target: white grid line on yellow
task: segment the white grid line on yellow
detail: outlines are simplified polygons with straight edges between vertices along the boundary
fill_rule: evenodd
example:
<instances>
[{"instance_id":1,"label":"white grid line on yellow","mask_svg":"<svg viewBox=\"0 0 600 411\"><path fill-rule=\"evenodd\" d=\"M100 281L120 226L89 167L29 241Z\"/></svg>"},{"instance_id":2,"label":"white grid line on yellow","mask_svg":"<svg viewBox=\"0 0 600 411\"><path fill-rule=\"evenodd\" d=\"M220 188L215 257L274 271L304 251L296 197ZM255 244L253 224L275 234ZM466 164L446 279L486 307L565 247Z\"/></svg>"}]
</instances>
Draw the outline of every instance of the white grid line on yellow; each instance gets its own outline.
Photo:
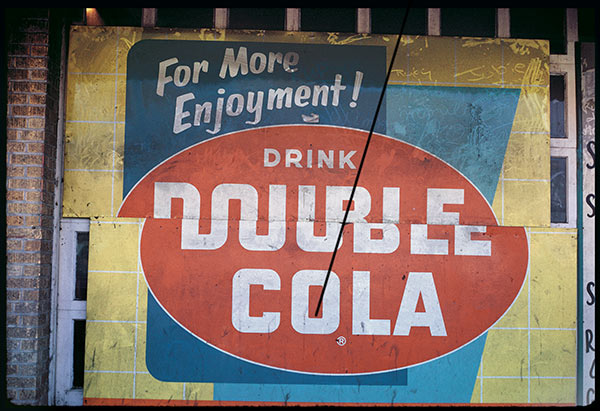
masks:
<instances>
[{"instance_id":1,"label":"white grid line on yellow","mask_svg":"<svg viewBox=\"0 0 600 411\"><path fill-rule=\"evenodd\" d=\"M135 311L135 315L136 323L139 319L138 317L139 301L139 287L141 268L141 262L140 253L138 252L137 264L136 283L136 296ZM139 327L136 325L134 333L134 350L133 367L134 371L133 382L133 398L135 398L135 393L136 383L135 372L137 369L138 330ZM142 224L138 224L138 244L141 244Z\"/></svg>"},{"instance_id":2,"label":"white grid line on yellow","mask_svg":"<svg viewBox=\"0 0 600 411\"><path fill-rule=\"evenodd\" d=\"M531 277L530 264L528 264L527 271L527 278L528 284L527 297L527 372L528 376L527 381L527 402L531 403L531 340ZM528 238L528 242L530 245L531 232L530 228L525 228Z\"/></svg>"},{"instance_id":3,"label":"white grid line on yellow","mask_svg":"<svg viewBox=\"0 0 600 411\"><path fill-rule=\"evenodd\" d=\"M120 173L124 172L123 170L105 169L85 169L69 168L65 168L65 171L87 172L105 172L116 173Z\"/></svg>"},{"instance_id":4,"label":"white grid line on yellow","mask_svg":"<svg viewBox=\"0 0 600 411\"><path fill-rule=\"evenodd\" d=\"M111 178L111 202L110 215L113 216L114 214L114 192L115 176L114 169L115 171L116 151L116 137L117 131L116 127L117 113L118 91L118 76L115 75L114 82L114 96L113 119L114 123L113 126L113 136L112 159L112 170L113 170ZM118 72L119 64L119 48L120 28L117 28L116 34L115 45L115 74L119 73Z\"/></svg>"}]
</instances>

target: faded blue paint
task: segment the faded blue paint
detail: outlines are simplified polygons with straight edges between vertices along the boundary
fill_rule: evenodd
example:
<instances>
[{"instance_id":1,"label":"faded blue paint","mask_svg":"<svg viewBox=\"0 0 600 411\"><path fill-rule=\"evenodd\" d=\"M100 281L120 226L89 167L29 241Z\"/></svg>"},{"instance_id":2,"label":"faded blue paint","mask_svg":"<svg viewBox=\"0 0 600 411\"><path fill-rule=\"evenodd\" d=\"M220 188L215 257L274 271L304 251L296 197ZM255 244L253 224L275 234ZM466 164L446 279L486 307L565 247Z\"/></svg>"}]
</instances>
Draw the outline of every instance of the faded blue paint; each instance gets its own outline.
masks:
<instances>
[{"instance_id":1,"label":"faded blue paint","mask_svg":"<svg viewBox=\"0 0 600 411\"><path fill-rule=\"evenodd\" d=\"M371 403L470 403L481 356L487 335L486 333L463 348L437 360L407 369L408 373L407 385L329 385L257 384L242 384L218 383L214 385L214 400L226 401L328 402L351 403L362 402Z\"/></svg>"},{"instance_id":2,"label":"faded blue paint","mask_svg":"<svg viewBox=\"0 0 600 411\"><path fill-rule=\"evenodd\" d=\"M407 370L401 370L362 376L344 376L334 377L306 374L280 370L251 363L241 360L214 348L200 340L175 323L158 304L150 292L148 298L148 309L146 365L152 375L162 381L186 382L271 383L279 382L285 384L356 385L406 385Z\"/></svg>"},{"instance_id":3,"label":"faded blue paint","mask_svg":"<svg viewBox=\"0 0 600 411\"><path fill-rule=\"evenodd\" d=\"M493 200L501 171L516 109L521 89L462 87L417 86L390 85L386 91L387 107L387 135L417 146L437 156L447 162L466 176L481 192L491 205Z\"/></svg>"},{"instance_id":4,"label":"faded blue paint","mask_svg":"<svg viewBox=\"0 0 600 411\"><path fill-rule=\"evenodd\" d=\"M303 124L303 116L318 115L320 124L341 126L369 130L385 79L386 69L386 46L342 46L313 44L171 40L144 40L135 44L128 53L126 95L126 114L124 156L124 197L147 172L167 158L192 145L225 133L256 127L286 124ZM177 97L193 92L194 99L186 102L183 107L191 114L183 120L193 124L195 104L212 103L212 117L214 118L218 99L226 99L234 93L247 97L250 92L265 92L261 121L256 125L246 123L254 120L254 116L245 110L237 116L227 116L224 112L221 130L213 135L206 130L214 130L214 121L189 128L181 133L173 134L173 123ZM252 74L218 77L224 52L227 47L234 49L237 57L239 47L246 47L248 58L257 51L267 56L271 52L298 52L299 58L294 72L286 72L278 67L271 73ZM267 90L290 87L294 90L301 86L333 85L337 73L341 75L341 84L347 88L339 92L339 104L333 106L333 93L330 89L327 106L307 104L304 108L293 104L288 108L266 110ZM209 63L207 73L200 72L197 85L190 80L186 86L176 87L172 81L165 86L163 97L157 94L159 63L175 57L179 61L168 67L166 74L172 77L178 64L193 67L194 62L205 60ZM356 70L364 73L356 108L351 107ZM385 107L378 116L378 132L385 132Z\"/></svg>"}]
</instances>

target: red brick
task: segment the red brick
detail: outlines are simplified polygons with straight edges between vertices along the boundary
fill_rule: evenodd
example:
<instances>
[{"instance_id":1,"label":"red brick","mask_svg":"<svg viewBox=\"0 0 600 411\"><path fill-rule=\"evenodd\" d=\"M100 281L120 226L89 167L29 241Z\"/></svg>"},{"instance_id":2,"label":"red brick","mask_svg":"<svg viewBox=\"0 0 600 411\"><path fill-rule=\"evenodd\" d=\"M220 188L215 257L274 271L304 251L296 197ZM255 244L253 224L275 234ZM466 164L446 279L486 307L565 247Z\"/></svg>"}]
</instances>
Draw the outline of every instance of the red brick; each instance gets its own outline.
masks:
<instances>
[{"instance_id":1,"label":"red brick","mask_svg":"<svg viewBox=\"0 0 600 411\"><path fill-rule=\"evenodd\" d=\"M35 214L41 212L41 204L37 203L8 203L6 209L8 214L14 213L15 214Z\"/></svg>"},{"instance_id":2,"label":"red brick","mask_svg":"<svg viewBox=\"0 0 600 411\"><path fill-rule=\"evenodd\" d=\"M7 191L7 201L21 201L25 200L25 192L21 191L14 190L11 190Z\"/></svg>"},{"instance_id":3,"label":"red brick","mask_svg":"<svg viewBox=\"0 0 600 411\"><path fill-rule=\"evenodd\" d=\"M28 240L30 241L25 241L25 251L37 251L41 250L42 246L42 241L40 240Z\"/></svg>"},{"instance_id":4,"label":"red brick","mask_svg":"<svg viewBox=\"0 0 600 411\"><path fill-rule=\"evenodd\" d=\"M27 191L29 192L25 192L25 200L29 202L41 202L43 196L41 192L37 191Z\"/></svg>"},{"instance_id":5,"label":"red brick","mask_svg":"<svg viewBox=\"0 0 600 411\"><path fill-rule=\"evenodd\" d=\"M43 176L44 172L44 168L41 166L26 166L28 167L24 167L26 171L26 176L32 178L40 178Z\"/></svg>"},{"instance_id":6,"label":"red brick","mask_svg":"<svg viewBox=\"0 0 600 411\"><path fill-rule=\"evenodd\" d=\"M27 143L27 146L26 151L30 153L44 153L45 148L46 150L45 144L37 142L29 142L31 143Z\"/></svg>"},{"instance_id":7,"label":"red brick","mask_svg":"<svg viewBox=\"0 0 600 411\"><path fill-rule=\"evenodd\" d=\"M24 167L17 165L7 166L7 177L24 177L26 173L25 172L25 167Z\"/></svg>"},{"instance_id":8,"label":"red brick","mask_svg":"<svg viewBox=\"0 0 600 411\"><path fill-rule=\"evenodd\" d=\"M29 226L39 226L43 224L41 224L42 218L39 216L25 216L23 221L24 225Z\"/></svg>"},{"instance_id":9,"label":"red brick","mask_svg":"<svg viewBox=\"0 0 600 411\"><path fill-rule=\"evenodd\" d=\"M6 241L7 246L7 250L12 251L19 251L23 249L23 241L21 240L10 240L10 239ZM16 217L19 218L21 217Z\"/></svg>"},{"instance_id":10,"label":"red brick","mask_svg":"<svg viewBox=\"0 0 600 411\"><path fill-rule=\"evenodd\" d=\"M32 80L47 80L48 78L48 71L45 69L35 69L33 70L29 70L28 73L28 78Z\"/></svg>"},{"instance_id":11,"label":"red brick","mask_svg":"<svg viewBox=\"0 0 600 411\"><path fill-rule=\"evenodd\" d=\"M26 154L10 154L10 164L31 165L43 165L43 155Z\"/></svg>"},{"instance_id":12,"label":"red brick","mask_svg":"<svg viewBox=\"0 0 600 411\"><path fill-rule=\"evenodd\" d=\"M18 92L35 93L42 93L46 92L47 84L46 82L42 82L40 81L36 82L30 81L14 81L10 83L12 87L12 91Z\"/></svg>"},{"instance_id":13,"label":"red brick","mask_svg":"<svg viewBox=\"0 0 600 411\"><path fill-rule=\"evenodd\" d=\"M47 58L41 57L19 56L21 57L13 57L12 61L13 67L18 68L16 67L27 68L47 68Z\"/></svg>"},{"instance_id":14,"label":"red brick","mask_svg":"<svg viewBox=\"0 0 600 411\"><path fill-rule=\"evenodd\" d=\"M7 72L7 78L9 81L16 80L25 80L29 78L29 74L27 69L21 68L9 68Z\"/></svg>"},{"instance_id":15,"label":"red brick","mask_svg":"<svg viewBox=\"0 0 600 411\"><path fill-rule=\"evenodd\" d=\"M24 118L7 117L7 128L25 128L27 124L27 122L25 118Z\"/></svg>"},{"instance_id":16,"label":"red brick","mask_svg":"<svg viewBox=\"0 0 600 411\"><path fill-rule=\"evenodd\" d=\"M27 127L31 128L35 128L42 129L45 127L45 119L43 118L38 118L32 117L34 118L28 118L27 123Z\"/></svg>"},{"instance_id":17,"label":"red brick","mask_svg":"<svg viewBox=\"0 0 600 411\"><path fill-rule=\"evenodd\" d=\"M11 114L15 116L44 116L45 112L45 108L43 106L29 105L14 105L10 107L11 109Z\"/></svg>"},{"instance_id":18,"label":"red brick","mask_svg":"<svg viewBox=\"0 0 600 411\"><path fill-rule=\"evenodd\" d=\"M10 56L25 55L29 55L30 53L30 44L24 43L9 43L7 49L7 55Z\"/></svg>"},{"instance_id":19,"label":"red brick","mask_svg":"<svg viewBox=\"0 0 600 411\"><path fill-rule=\"evenodd\" d=\"M20 142L8 142L7 145L7 152L15 152L24 153L26 150L26 146L24 143Z\"/></svg>"},{"instance_id":20,"label":"red brick","mask_svg":"<svg viewBox=\"0 0 600 411\"><path fill-rule=\"evenodd\" d=\"M8 289L6 292L6 297L8 301L16 301L21 300L21 291L17 289Z\"/></svg>"},{"instance_id":21,"label":"red brick","mask_svg":"<svg viewBox=\"0 0 600 411\"><path fill-rule=\"evenodd\" d=\"M47 56L48 54L48 46L46 45L32 45L30 49L30 54L33 56Z\"/></svg>"},{"instance_id":22,"label":"red brick","mask_svg":"<svg viewBox=\"0 0 600 411\"><path fill-rule=\"evenodd\" d=\"M43 185L42 179L12 178L8 180L8 189L42 189Z\"/></svg>"},{"instance_id":23,"label":"red brick","mask_svg":"<svg viewBox=\"0 0 600 411\"><path fill-rule=\"evenodd\" d=\"M32 94L28 95L30 104L37 104L44 105L46 102L47 96L44 94Z\"/></svg>"},{"instance_id":24,"label":"red brick","mask_svg":"<svg viewBox=\"0 0 600 411\"><path fill-rule=\"evenodd\" d=\"M28 95L26 94L18 94L14 93L16 94L10 94L8 97L8 104L27 104L30 99Z\"/></svg>"},{"instance_id":25,"label":"red brick","mask_svg":"<svg viewBox=\"0 0 600 411\"><path fill-rule=\"evenodd\" d=\"M22 216L18 216L14 215L16 216L7 216L6 221L7 226L19 226L23 225L24 219ZM11 249L9 246L8 249ZM9 239L7 242L7 244L9 240L10 241Z\"/></svg>"},{"instance_id":26,"label":"red brick","mask_svg":"<svg viewBox=\"0 0 600 411\"><path fill-rule=\"evenodd\" d=\"M7 228L7 238L27 238L42 239L42 233L39 228Z\"/></svg>"},{"instance_id":27,"label":"red brick","mask_svg":"<svg viewBox=\"0 0 600 411\"><path fill-rule=\"evenodd\" d=\"M8 252L6 256L8 263L18 263L39 264L41 261L41 256L37 253L28 253Z\"/></svg>"}]
</instances>

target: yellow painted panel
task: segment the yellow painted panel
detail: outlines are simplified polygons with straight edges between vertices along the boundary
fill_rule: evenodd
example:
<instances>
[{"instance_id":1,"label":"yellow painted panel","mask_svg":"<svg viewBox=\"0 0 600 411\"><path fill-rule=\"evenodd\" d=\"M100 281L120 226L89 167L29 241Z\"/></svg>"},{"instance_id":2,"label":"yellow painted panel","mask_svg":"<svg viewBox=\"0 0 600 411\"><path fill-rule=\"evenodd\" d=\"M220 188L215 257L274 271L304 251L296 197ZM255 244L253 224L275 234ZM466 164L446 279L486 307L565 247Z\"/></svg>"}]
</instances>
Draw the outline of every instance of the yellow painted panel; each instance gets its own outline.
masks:
<instances>
[{"instance_id":1,"label":"yellow painted panel","mask_svg":"<svg viewBox=\"0 0 600 411\"><path fill-rule=\"evenodd\" d=\"M577 280L577 237L573 230L565 230L556 229L543 234L532 229L530 237L531 247L530 267L531 283L531 326L537 328L576 328L576 318L577 293L576 288Z\"/></svg>"},{"instance_id":2,"label":"yellow painted panel","mask_svg":"<svg viewBox=\"0 0 600 411\"><path fill-rule=\"evenodd\" d=\"M518 102L512 129L514 131L519 131L545 133L549 133L550 129L549 108L549 88L537 86L535 87L532 86L528 87L522 87L520 97Z\"/></svg>"},{"instance_id":3,"label":"yellow painted panel","mask_svg":"<svg viewBox=\"0 0 600 411\"><path fill-rule=\"evenodd\" d=\"M525 329L493 329L488 332L484 353L482 358L483 372L483 376L511 376L520 377L528 375L528 331Z\"/></svg>"},{"instance_id":4,"label":"yellow painted panel","mask_svg":"<svg viewBox=\"0 0 600 411\"><path fill-rule=\"evenodd\" d=\"M105 373L85 372L84 395L85 398L108 398L125 399L132 398L133 394L133 374L115 373Z\"/></svg>"},{"instance_id":5,"label":"yellow painted panel","mask_svg":"<svg viewBox=\"0 0 600 411\"><path fill-rule=\"evenodd\" d=\"M484 403L527 403L528 399L528 382L526 378L520 378L489 378L483 379L482 386L483 393L482 394Z\"/></svg>"},{"instance_id":6,"label":"yellow painted panel","mask_svg":"<svg viewBox=\"0 0 600 411\"><path fill-rule=\"evenodd\" d=\"M546 330L534 330L531 331L531 375L543 377L575 377L576 373L576 330L558 330L554 329Z\"/></svg>"},{"instance_id":7,"label":"yellow painted panel","mask_svg":"<svg viewBox=\"0 0 600 411\"><path fill-rule=\"evenodd\" d=\"M211 383L186 383L185 390L186 399L193 400L213 400L214 396L214 385Z\"/></svg>"},{"instance_id":8,"label":"yellow painted panel","mask_svg":"<svg viewBox=\"0 0 600 411\"><path fill-rule=\"evenodd\" d=\"M575 377L571 379L531 379L531 403L575 404L576 398L576 382Z\"/></svg>"},{"instance_id":9,"label":"yellow painted panel","mask_svg":"<svg viewBox=\"0 0 600 411\"><path fill-rule=\"evenodd\" d=\"M414 43L415 36L402 36L398 50L394 60L394 65L391 72L389 80L389 84L399 84L406 83L409 79L408 74L410 70L409 61L410 44ZM397 40L397 36L384 36L384 40L389 42L389 47L394 47ZM388 54L392 54L393 48L391 50Z\"/></svg>"},{"instance_id":10,"label":"yellow painted panel","mask_svg":"<svg viewBox=\"0 0 600 411\"><path fill-rule=\"evenodd\" d=\"M120 76L116 78L117 87L116 96L116 121L123 123L125 120L126 96L126 76ZM119 125L122 127L124 125Z\"/></svg>"},{"instance_id":11,"label":"yellow painted panel","mask_svg":"<svg viewBox=\"0 0 600 411\"><path fill-rule=\"evenodd\" d=\"M78 217L111 216L112 198L112 192L122 190L118 188L112 172L87 171L65 170L64 175L63 208L63 217Z\"/></svg>"},{"instance_id":12,"label":"yellow painted panel","mask_svg":"<svg viewBox=\"0 0 600 411\"><path fill-rule=\"evenodd\" d=\"M520 85L547 85L549 81L549 68L548 64L549 48L549 41L545 40L509 39L503 39L503 59L505 68L504 75L505 84Z\"/></svg>"},{"instance_id":13,"label":"yellow painted panel","mask_svg":"<svg viewBox=\"0 0 600 411\"><path fill-rule=\"evenodd\" d=\"M137 332L136 357L136 372L148 372L146 365L146 324L140 323L142 324L137 324Z\"/></svg>"},{"instance_id":14,"label":"yellow painted panel","mask_svg":"<svg viewBox=\"0 0 600 411\"><path fill-rule=\"evenodd\" d=\"M527 327L528 323L528 307L529 295L528 291L529 287L528 282L528 277L524 279L525 283L519 295L505 315L496 323L494 327Z\"/></svg>"},{"instance_id":15,"label":"yellow painted panel","mask_svg":"<svg viewBox=\"0 0 600 411\"><path fill-rule=\"evenodd\" d=\"M138 276L138 318L145 319L147 314L147 306L148 288L143 274L141 272Z\"/></svg>"},{"instance_id":16,"label":"yellow painted panel","mask_svg":"<svg viewBox=\"0 0 600 411\"><path fill-rule=\"evenodd\" d=\"M113 179L114 184L112 192L112 213L107 215L117 216L121 204L123 199L123 172L115 172Z\"/></svg>"},{"instance_id":17,"label":"yellow painted panel","mask_svg":"<svg viewBox=\"0 0 600 411\"><path fill-rule=\"evenodd\" d=\"M115 73L117 32L114 28L106 27L72 26L69 44L69 53L68 68L69 72L86 73Z\"/></svg>"},{"instance_id":18,"label":"yellow painted panel","mask_svg":"<svg viewBox=\"0 0 600 411\"><path fill-rule=\"evenodd\" d=\"M504 209L504 225L519 226L548 226L550 222L550 183L543 181L519 181L503 180Z\"/></svg>"},{"instance_id":19,"label":"yellow painted panel","mask_svg":"<svg viewBox=\"0 0 600 411\"><path fill-rule=\"evenodd\" d=\"M431 38L416 36L411 44L409 44L409 60L410 62L409 81L421 83L455 83L454 71L455 59L455 45L456 39L449 37L437 37L434 42Z\"/></svg>"},{"instance_id":20,"label":"yellow painted panel","mask_svg":"<svg viewBox=\"0 0 600 411\"><path fill-rule=\"evenodd\" d=\"M504 178L535 179L550 180L550 138L548 134L513 133L510 138L507 147L504 163Z\"/></svg>"},{"instance_id":21,"label":"yellow painted panel","mask_svg":"<svg viewBox=\"0 0 600 411\"><path fill-rule=\"evenodd\" d=\"M112 271L137 271L138 267L138 248L139 224L135 223L131 223L127 224L107 221L92 221L90 224L90 252L88 265L89 270Z\"/></svg>"},{"instance_id":22,"label":"yellow painted panel","mask_svg":"<svg viewBox=\"0 0 600 411\"><path fill-rule=\"evenodd\" d=\"M136 385L135 392L136 398L145 399L157 399L180 400L184 399L184 383L164 382L157 380L150 374L136 374Z\"/></svg>"},{"instance_id":23,"label":"yellow painted panel","mask_svg":"<svg viewBox=\"0 0 600 411\"><path fill-rule=\"evenodd\" d=\"M467 39L458 39L456 45L456 81L459 83L483 84L488 85L492 84L497 85L501 85L503 81L502 70L502 50L500 46L500 39L478 38L471 38Z\"/></svg>"},{"instance_id":24,"label":"yellow painted panel","mask_svg":"<svg viewBox=\"0 0 600 411\"><path fill-rule=\"evenodd\" d=\"M120 74L127 74L127 56L129 51L134 44L144 38L144 29L140 27L117 27L118 41L113 51L117 56L117 72Z\"/></svg>"},{"instance_id":25,"label":"yellow painted panel","mask_svg":"<svg viewBox=\"0 0 600 411\"><path fill-rule=\"evenodd\" d=\"M86 331L85 370L94 371L133 371L133 362L135 347L135 324L127 323L103 322L87 322L86 327Z\"/></svg>"},{"instance_id":26,"label":"yellow painted panel","mask_svg":"<svg viewBox=\"0 0 600 411\"><path fill-rule=\"evenodd\" d=\"M503 213L503 180L499 178L493 201L491 205L499 225L503 225L504 214Z\"/></svg>"},{"instance_id":27,"label":"yellow painted panel","mask_svg":"<svg viewBox=\"0 0 600 411\"><path fill-rule=\"evenodd\" d=\"M137 295L137 273L129 273L107 272L109 273L89 272L88 277L87 310L87 320L136 321L136 315L135 310Z\"/></svg>"},{"instance_id":28,"label":"yellow painted panel","mask_svg":"<svg viewBox=\"0 0 600 411\"><path fill-rule=\"evenodd\" d=\"M198 29L175 30L169 34L169 38L180 40L224 40L225 38L225 30L214 29L210 28L202 28Z\"/></svg>"},{"instance_id":29,"label":"yellow painted panel","mask_svg":"<svg viewBox=\"0 0 600 411\"><path fill-rule=\"evenodd\" d=\"M473 392L471 398L470 403L482 403L481 392L482 379L478 377L480 377L480 369L477 374L477 376L478 376L475 381L475 386L474 384Z\"/></svg>"},{"instance_id":30,"label":"yellow painted panel","mask_svg":"<svg viewBox=\"0 0 600 411\"><path fill-rule=\"evenodd\" d=\"M94 121L115 122L115 105L116 77L114 66L112 70L106 72L98 71L82 74L69 71L67 82L68 84L66 98L66 121Z\"/></svg>"},{"instance_id":31,"label":"yellow painted panel","mask_svg":"<svg viewBox=\"0 0 600 411\"><path fill-rule=\"evenodd\" d=\"M111 123L86 123L72 122L66 124L65 131L65 160L64 165L65 169L69 169L112 170L115 159L115 153L113 149L115 142L115 126Z\"/></svg>"}]
</instances>

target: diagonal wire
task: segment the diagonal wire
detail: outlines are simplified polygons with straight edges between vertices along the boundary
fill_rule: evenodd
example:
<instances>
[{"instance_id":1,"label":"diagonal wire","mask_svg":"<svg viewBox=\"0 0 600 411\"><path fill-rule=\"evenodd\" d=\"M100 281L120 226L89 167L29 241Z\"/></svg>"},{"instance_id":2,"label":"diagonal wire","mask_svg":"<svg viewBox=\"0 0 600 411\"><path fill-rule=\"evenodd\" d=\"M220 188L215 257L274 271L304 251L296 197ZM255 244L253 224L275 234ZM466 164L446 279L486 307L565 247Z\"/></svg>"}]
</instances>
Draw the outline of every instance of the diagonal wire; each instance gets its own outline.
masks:
<instances>
[{"instance_id":1,"label":"diagonal wire","mask_svg":"<svg viewBox=\"0 0 600 411\"><path fill-rule=\"evenodd\" d=\"M346 224L350 209L359 179L365 160L367 152L374 130L376 122L383 100L394 62L405 26L410 7L410 2L409 2L405 12L400 31L391 59L375 113L373 119L369 133L357 172L356 176L350 195L333 252L318 302L317 307L315 312L315 316L318 316L326 288L331 272L342 236L344 228Z\"/></svg>"}]
</instances>

